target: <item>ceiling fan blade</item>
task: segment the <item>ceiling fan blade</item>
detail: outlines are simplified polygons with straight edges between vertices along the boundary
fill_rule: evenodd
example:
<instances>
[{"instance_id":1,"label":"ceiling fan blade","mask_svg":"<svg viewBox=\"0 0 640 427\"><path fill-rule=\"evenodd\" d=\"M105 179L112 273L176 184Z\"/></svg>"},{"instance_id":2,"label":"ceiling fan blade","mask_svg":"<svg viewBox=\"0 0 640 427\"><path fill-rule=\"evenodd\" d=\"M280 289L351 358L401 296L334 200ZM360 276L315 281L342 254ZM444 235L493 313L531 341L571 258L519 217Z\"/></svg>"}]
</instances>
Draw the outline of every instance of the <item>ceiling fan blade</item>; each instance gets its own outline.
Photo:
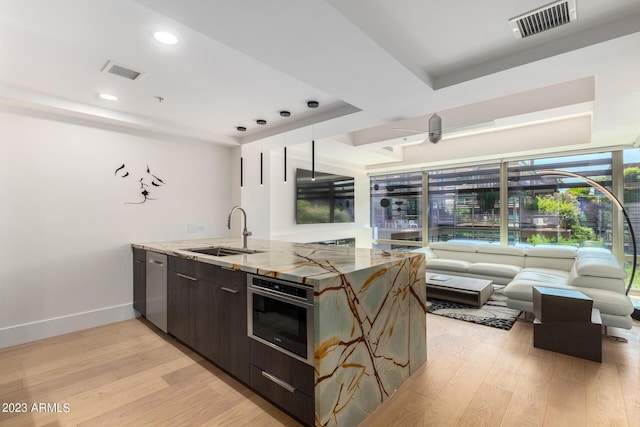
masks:
<instances>
[{"instance_id":1,"label":"ceiling fan blade","mask_svg":"<svg viewBox=\"0 0 640 427\"><path fill-rule=\"evenodd\" d=\"M418 130L402 128L393 128L390 130L409 132L419 134L429 132L426 130Z\"/></svg>"},{"instance_id":2,"label":"ceiling fan blade","mask_svg":"<svg viewBox=\"0 0 640 427\"><path fill-rule=\"evenodd\" d=\"M489 128L495 126L495 120L491 120L489 121L483 122L470 125L447 128L441 130L441 135L445 136L446 135L453 134L481 129ZM429 133L429 130L419 130L403 128L392 128L392 130L400 131L409 132L417 134L428 134L424 141L425 142L430 141L428 133Z\"/></svg>"},{"instance_id":3,"label":"ceiling fan blade","mask_svg":"<svg viewBox=\"0 0 640 427\"><path fill-rule=\"evenodd\" d=\"M430 140L433 138L433 137L431 133L427 130L416 130L401 128L392 128L392 130L402 131L407 132L409 132L417 134L427 134L426 138L422 141L421 145L427 142L435 142Z\"/></svg>"}]
</instances>

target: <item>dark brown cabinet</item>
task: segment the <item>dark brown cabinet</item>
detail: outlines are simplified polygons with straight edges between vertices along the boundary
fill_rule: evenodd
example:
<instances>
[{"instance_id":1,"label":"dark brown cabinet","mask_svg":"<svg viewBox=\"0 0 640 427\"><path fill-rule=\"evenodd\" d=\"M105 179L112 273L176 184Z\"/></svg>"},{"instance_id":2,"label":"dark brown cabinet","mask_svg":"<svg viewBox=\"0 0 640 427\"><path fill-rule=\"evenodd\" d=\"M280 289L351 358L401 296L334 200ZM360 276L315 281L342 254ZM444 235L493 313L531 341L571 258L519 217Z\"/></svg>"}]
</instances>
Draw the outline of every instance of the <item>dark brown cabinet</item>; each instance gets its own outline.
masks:
<instances>
[{"instance_id":1,"label":"dark brown cabinet","mask_svg":"<svg viewBox=\"0 0 640 427\"><path fill-rule=\"evenodd\" d=\"M247 276L245 272L179 257L167 256L167 332L220 367L308 425L312 425L314 421L314 368L283 353L249 338L247 334ZM145 315L145 297L146 259L144 250L134 249L134 308Z\"/></svg>"},{"instance_id":2,"label":"dark brown cabinet","mask_svg":"<svg viewBox=\"0 0 640 427\"><path fill-rule=\"evenodd\" d=\"M247 302L246 273L229 269L222 267L218 267L216 273L216 308L215 321L219 343L217 362L221 367L245 383L249 383L249 339L247 335Z\"/></svg>"},{"instance_id":3,"label":"dark brown cabinet","mask_svg":"<svg viewBox=\"0 0 640 427\"><path fill-rule=\"evenodd\" d=\"M176 257L170 257L168 261L169 266L167 290L167 328L169 333L209 359L214 360L217 348L214 315L216 311L215 286L212 282L215 278L215 268L198 262Z\"/></svg>"},{"instance_id":4,"label":"dark brown cabinet","mask_svg":"<svg viewBox=\"0 0 640 427\"><path fill-rule=\"evenodd\" d=\"M222 267L176 257L170 257L168 279L168 332L219 366L245 383L249 383L249 352L247 332L246 298L246 273Z\"/></svg>"},{"instance_id":5,"label":"dark brown cabinet","mask_svg":"<svg viewBox=\"0 0 640 427\"><path fill-rule=\"evenodd\" d=\"M142 249L133 248L133 308L146 318L146 251Z\"/></svg>"},{"instance_id":6,"label":"dark brown cabinet","mask_svg":"<svg viewBox=\"0 0 640 427\"><path fill-rule=\"evenodd\" d=\"M279 351L254 340L250 340L250 385L261 394L296 417L307 425L313 425L315 409L314 398L314 367L291 357Z\"/></svg>"},{"instance_id":7,"label":"dark brown cabinet","mask_svg":"<svg viewBox=\"0 0 640 427\"><path fill-rule=\"evenodd\" d=\"M167 332L172 335L189 346L194 347L196 343L196 333L195 329L196 325L196 312L195 307L196 303L197 281L195 277L189 276L173 271L168 271L167 296Z\"/></svg>"}]
</instances>

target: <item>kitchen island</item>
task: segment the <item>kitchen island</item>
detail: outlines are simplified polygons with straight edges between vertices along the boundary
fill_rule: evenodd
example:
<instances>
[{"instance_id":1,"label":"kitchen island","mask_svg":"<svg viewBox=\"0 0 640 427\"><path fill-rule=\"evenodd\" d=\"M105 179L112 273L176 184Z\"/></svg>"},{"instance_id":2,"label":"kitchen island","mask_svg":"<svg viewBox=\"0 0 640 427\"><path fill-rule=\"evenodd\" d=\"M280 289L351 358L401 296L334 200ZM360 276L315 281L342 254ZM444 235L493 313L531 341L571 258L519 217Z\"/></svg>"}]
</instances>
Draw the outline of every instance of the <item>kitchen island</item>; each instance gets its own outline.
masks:
<instances>
[{"instance_id":1,"label":"kitchen island","mask_svg":"<svg viewBox=\"0 0 640 427\"><path fill-rule=\"evenodd\" d=\"M207 239L138 243L132 245L134 250L160 253L168 256L258 276L305 285L313 290L313 335L312 390L306 392L313 403L313 414L307 417L294 414L306 424L352 426L359 424L399 386L426 361L426 297L424 257L421 253L373 250L253 239L249 241L249 249L260 252L227 256L213 256L193 252L188 249L216 246L242 248L241 239L229 238ZM249 377L237 377L278 404L269 390L265 391ZM250 346L261 345L249 338ZM252 354L259 352L251 347Z\"/></svg>"}]
</instances>

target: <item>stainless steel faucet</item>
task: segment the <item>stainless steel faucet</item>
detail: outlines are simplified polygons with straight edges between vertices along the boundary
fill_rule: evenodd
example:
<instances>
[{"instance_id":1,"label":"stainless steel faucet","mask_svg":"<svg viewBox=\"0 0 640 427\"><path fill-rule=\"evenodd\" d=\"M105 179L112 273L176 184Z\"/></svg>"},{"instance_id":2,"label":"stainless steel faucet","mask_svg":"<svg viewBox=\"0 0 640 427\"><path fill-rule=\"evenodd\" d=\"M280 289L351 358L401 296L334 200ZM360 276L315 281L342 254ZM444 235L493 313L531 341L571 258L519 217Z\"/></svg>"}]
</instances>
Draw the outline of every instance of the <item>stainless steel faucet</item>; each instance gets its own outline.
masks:
<instances>
[{"instance_id":1,"label":"stainless steel faucet","mask_svg":"<svg viewBox=\"0 0 640 427\"><path fill-rule=\"evenodd\" d=\"M227 222L228 229L231 229L231 217L235 210L239 210L242 212L244 219L244 226L242 234L243 236L243 248L247 250L247 238L253 234L247 230L247 217L246 213L244 209L238 206L234 206L229 214L228 219L228 224Z\"/></svg>"}]
</instances>

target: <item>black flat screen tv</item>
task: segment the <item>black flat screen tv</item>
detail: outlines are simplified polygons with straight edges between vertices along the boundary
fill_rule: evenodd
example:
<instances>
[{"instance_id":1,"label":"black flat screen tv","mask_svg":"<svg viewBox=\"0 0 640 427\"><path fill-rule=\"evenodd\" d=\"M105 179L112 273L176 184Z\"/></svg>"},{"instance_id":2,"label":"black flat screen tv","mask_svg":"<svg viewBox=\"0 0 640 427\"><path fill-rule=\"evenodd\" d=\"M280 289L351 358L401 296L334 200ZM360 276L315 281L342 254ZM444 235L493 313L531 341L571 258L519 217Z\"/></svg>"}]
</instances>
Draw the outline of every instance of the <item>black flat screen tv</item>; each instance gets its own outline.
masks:
<instances>
[{"instance_id":1,"label":"black flat screen tv","mask_svg":"<svg viewBox=\"0 0 640 427\"><path fill-rule=\"evenodd\" d=\"M354 222L354 189L355 181L353 177L320 172L315 172L315 180L312 180L312 171L298 168L296 172L296 224L334 223L345 223Z\"/></svg>"}]
</instances>

